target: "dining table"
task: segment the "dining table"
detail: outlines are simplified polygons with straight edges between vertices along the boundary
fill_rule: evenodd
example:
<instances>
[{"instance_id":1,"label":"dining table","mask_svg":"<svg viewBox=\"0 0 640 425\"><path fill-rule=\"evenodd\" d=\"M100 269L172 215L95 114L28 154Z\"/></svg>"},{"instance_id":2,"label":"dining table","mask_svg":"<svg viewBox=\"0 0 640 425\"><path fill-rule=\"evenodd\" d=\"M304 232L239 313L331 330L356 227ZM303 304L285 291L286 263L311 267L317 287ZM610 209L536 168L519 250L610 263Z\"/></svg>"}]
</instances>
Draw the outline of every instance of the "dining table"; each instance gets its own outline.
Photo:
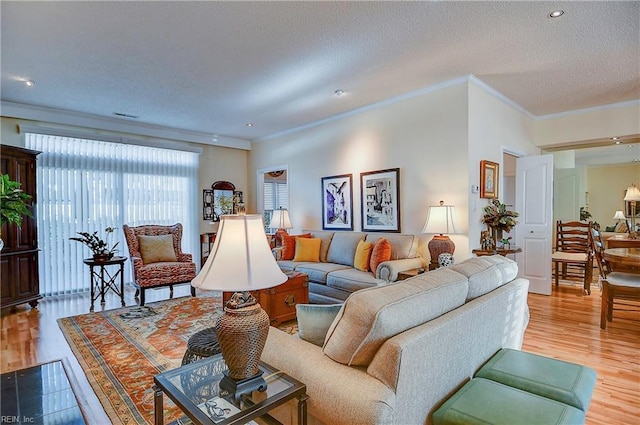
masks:
<instances>
[{"instance_id":1,"label":"dining table","mask_svg":"<svg viewBox=\"0 0 640 425\"><path fill-rule=\"evenodd\" d=\"M605 250L603 255L605 260L609 263L613 271L622 271L640 274L640 248L610 248Z\"/></svg>"}]
</instances>

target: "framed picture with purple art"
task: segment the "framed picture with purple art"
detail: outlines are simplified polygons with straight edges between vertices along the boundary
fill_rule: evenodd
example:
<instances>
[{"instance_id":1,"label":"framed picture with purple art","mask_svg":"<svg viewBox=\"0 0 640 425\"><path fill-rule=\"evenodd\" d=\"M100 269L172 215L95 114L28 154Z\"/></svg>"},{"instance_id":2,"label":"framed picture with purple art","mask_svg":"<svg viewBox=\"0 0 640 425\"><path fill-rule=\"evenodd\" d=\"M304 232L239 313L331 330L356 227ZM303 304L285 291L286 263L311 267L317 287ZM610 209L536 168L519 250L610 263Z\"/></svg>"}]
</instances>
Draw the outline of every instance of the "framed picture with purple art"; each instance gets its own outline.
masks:
<instances>
[{"instance_id":1,"label":"framed picture with purple art","mask_svg":"<svg viewBox=\"0 0 640 425\"><path fill-rule=\"evenodd\" d=\"M377 231L384 232L400 232L400 195L399 168L361 173L361 193L362 231L366 231L373 232Z\"/></svg>"},{"instance_id":2,"label":"framed picture with purple art","mask_svg":"<svg viewBox=\"0 0 640 425\"><path fill-rule=\"evenodd\" d=\"M335 176L325 177L321 178L322 190L323 229L328 230L353 230L353 208L352 185L352 174L344 174Z\"/></svg>"}]
</instances>

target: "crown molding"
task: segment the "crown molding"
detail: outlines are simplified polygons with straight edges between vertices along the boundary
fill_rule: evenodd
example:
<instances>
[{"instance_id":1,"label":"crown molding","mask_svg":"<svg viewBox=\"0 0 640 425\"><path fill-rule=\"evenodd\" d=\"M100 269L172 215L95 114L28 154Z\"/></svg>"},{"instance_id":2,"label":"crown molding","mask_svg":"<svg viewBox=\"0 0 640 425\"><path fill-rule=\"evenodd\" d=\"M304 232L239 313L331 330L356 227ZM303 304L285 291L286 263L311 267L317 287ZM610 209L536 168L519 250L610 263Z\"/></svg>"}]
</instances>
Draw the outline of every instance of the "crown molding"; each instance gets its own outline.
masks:
<instances>
[{"instance_id":1,"label":"crown molding","mask_svg":"<svg viewBox=\"0 0 640 425\"><path fill-rule=\"evenodd\" d=\"M602 105L576 110L568 111L540 116L535 117L536 120L542 120L559 118L567 116L575 115L612 109L627 107L640 106L640 99L639 99L629 101L616 103L612 104Z\"/></svg>"},{"instance_id":2,"label":"crown molding","mask_svg":"<svg viewBox=\"0 0 640 425\"><path fill-rule=\"evenodd\" d=\"M115 132L187 142L247 150L251 150L251 142L247 140L224 136L215 136L211 134L144 123L131 122L121 119L106 117L85 113L5 101L0 101L0 112L2 116L50 123L67 125Z\"/></svg>"}]
</instances>

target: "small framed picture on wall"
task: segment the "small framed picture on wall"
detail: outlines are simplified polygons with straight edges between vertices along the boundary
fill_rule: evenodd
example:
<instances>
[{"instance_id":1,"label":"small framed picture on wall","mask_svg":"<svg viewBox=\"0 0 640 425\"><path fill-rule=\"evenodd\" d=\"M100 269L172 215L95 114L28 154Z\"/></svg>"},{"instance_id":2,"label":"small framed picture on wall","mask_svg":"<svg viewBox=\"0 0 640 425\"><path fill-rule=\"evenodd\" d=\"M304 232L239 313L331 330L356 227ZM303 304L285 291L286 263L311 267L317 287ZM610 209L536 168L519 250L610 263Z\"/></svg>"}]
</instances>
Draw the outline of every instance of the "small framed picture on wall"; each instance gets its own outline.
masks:
<instances>
[{"instance_id":1,"label":"small framed picture on wall","mask_svg":"<svg viewBox=\"0 0 640 425\"><path fill-rule=\"evenodd\" d=\"M353 230L353 208L352 185L352 174L339 175L326 177L321 178L322 187L323 229L328 230Z\"/></svg>"},{"instance_id":2,"label":"small framed picture on wall","mask_svg":"<svg viewBox=\"0 0 640 425\"><path fill-rule=\"evenodd\" d=\"M361 213L362 231L396 232L400 232L400 195L399 168L361 173Z\"/></svg>"},{"instance_id":3,"label":"small framed picture on wall","mask_svg":"<svg viewBox=\"0 0 640 425\"><path fill-rule=\"evenodd\" d=\"M499 168L499 164L497 163L486 160L482 160L480 163L480 198L498 198L498 186Z\"/></svg>"}]
</instances>

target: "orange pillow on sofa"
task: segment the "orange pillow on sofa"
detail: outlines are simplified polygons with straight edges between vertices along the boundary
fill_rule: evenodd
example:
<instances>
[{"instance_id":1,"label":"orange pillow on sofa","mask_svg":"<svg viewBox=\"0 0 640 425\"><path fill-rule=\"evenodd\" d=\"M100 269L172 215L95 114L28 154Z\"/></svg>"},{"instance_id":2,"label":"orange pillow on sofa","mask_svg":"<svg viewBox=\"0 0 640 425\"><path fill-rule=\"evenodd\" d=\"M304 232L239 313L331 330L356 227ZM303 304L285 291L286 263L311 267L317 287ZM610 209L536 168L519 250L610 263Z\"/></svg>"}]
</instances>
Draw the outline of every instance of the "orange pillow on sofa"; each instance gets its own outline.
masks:
<instances>
[{"instance_id":1,"label":"orange pillow on sofa","mask_svg":"<svg viewBox=\"0 0 640 425\"><path fill-rule=\"evenodd\" d=\"M391 244L387 239L383 238L379 238L375 243L372 250L371 254L370 263L370 268L373 274L376 275L377 268L380 263L387 261L391 259Z\"/></svg>"},{"instance_id":2,"label":"orange pillow on sofa","mask_svg":"<svg viewBox=\"0 0 640 425\"><path fill-rule=\"evenodd\" d=\"M293 260L295 253L296 244L295 242L296 238L311 238L310 232L305 234L295 235L290 235L282 234L282 243L281 260Z\"/></svg>"}]
</instances>

